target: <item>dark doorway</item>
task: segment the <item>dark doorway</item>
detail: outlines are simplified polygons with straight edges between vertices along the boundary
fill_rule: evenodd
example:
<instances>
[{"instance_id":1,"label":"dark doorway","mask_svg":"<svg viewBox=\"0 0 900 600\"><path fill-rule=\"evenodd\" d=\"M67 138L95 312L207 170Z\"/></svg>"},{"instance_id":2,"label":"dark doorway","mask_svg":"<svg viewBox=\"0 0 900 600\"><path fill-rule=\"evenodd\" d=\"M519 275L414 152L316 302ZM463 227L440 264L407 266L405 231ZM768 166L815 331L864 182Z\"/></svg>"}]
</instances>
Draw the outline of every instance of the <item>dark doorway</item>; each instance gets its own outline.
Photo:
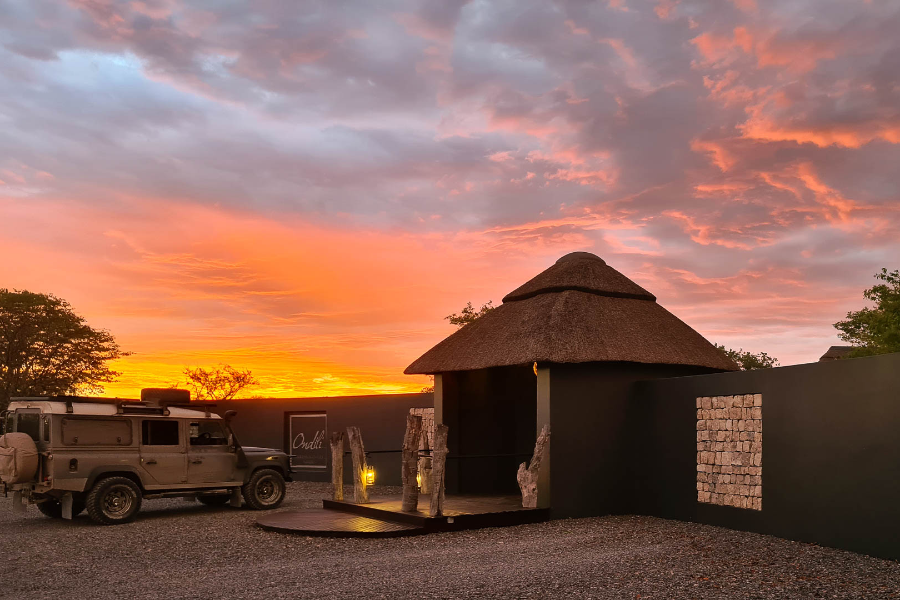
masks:
<instances>
[{"instance_id":1,"label":"dark doorway","mask_svg":"<svg viewBox=\"0 0 900 600\"><path fill-rule=\"evenodd\" d=\"M518 492L516 473L519 463L528 461L533 451L536 435L536 404L537 386L535 374L530 366L498 367L473 371L442 374L444 397L444 422L450 426L448 466L448 491L466 494L509 494Z\"/></svg>"}]
</instances>

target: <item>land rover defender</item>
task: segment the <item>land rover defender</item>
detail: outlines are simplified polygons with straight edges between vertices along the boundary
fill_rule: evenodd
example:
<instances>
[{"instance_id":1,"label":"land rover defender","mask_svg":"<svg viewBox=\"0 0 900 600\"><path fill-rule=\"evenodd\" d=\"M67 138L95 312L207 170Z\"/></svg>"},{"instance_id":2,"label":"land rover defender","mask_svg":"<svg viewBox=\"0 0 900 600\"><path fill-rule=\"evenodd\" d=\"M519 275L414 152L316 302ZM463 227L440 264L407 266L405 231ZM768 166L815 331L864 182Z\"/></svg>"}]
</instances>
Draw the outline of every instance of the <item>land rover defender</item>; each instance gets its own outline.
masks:
<instances>
[{"instance_id":1,"label":"land rover defender","mask_svg":"<svg viewBox=\"0 0 900 600\"><path fill-rule=\"evenodd\" d=\"M241 498L251 508L261 510L276 509L284 499L291 471L286 453L273 449L242 447L230 427L233 410L222 417L210 411L214 405L191 401L187 390L144 389L140 401L66 396L14 398L1 417L3 426L0 438L0 493L14 495L13 510L24 511L27 504L33 504L48 517L71 519L86 509L93 521L109 525L133 521L144 499L175 497L194 498L205 504L241 506Z\"/></svg>"}]
</instances>

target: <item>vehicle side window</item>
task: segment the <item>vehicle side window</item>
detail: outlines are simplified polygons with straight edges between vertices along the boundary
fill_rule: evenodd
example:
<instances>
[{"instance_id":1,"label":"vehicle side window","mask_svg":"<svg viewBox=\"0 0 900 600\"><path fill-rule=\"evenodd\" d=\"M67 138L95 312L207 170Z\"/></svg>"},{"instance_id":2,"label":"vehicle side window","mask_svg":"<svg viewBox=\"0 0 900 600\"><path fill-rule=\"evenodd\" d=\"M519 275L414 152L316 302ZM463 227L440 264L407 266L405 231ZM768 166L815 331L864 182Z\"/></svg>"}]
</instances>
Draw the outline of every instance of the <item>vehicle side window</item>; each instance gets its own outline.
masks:
<instances>
[{"instance_id":1,"label":"vehicle side window","mask_svg":"<svg viewBox=\"0 0 900 600\"><path fill-rule=\"evenodd\" d=\"M49 416L43 416L43 441L48 442L50 441L50 430L51 424Z\"/></svg>"},{"instance_id":2,"label":"vehicle side window","mask_svg":"<svg viewBox=\"0 0 900 600\"><path fill-rule=\"evenodd\" d=\"M32 413L23 413L19 412L17 415L17 432L27 433L35 442L41 441L40 432L41 414L36 412Z\"/></svg>"},{"instance_id":3,"label":"vehicle side window","mask_svg":"<svg viewBox=\"0 0 900 600\"><path fill-rule=\"evenodd\" d=\"M221 424L215 421L199 421L190 423L190 446L197 446L222 445L227 445L227 436Z\"/></svg>"},{"instance_id":4,"label":"vehicle side window","mask_svg":"<svg viewBox=\"0 0 900 600\"><path fill-rule=\"evenodd\" d=\"M155 445L176 446L180 444L178 421L170 421L162 420L148 419L142 421L142 445Z\"/></svg>"}]
</instances>

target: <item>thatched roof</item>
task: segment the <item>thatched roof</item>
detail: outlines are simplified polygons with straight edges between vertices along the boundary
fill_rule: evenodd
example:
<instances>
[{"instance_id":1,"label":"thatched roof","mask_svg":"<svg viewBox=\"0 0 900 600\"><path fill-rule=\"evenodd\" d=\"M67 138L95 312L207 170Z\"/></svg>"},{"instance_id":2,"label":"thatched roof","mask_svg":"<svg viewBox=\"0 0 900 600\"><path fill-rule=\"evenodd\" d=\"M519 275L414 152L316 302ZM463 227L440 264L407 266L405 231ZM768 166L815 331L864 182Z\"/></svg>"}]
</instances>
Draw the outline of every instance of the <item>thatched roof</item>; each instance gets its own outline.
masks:
<instances>
[{"instance_id":1,"label":"thatched roof","mask_svg":"<svg viewBox=\"0 0 900 600\"><path fill-rule=\"evenodd\" d=\"M562 257L552 266L506 296L500 306L460 329L427 352L404 370L408 374L418 374L470 370L499 366L530 364L534 362L567 363L624 361L628 362L698 366L724 370L737 370L737 366L697 332L659 305L654 296L592 254L578 251Z\"/></svg>"},{"instance_id":2,"label":"thatched roof","mask_svg":"<svg viewBox=\"0 0 900 600\"><path fill-rule=\"evenodd\" d=\"M819 358L819 362L843 359L855 349L855 346L841 345L836 345L831 347Z\"/></svg>"}]
</instances>

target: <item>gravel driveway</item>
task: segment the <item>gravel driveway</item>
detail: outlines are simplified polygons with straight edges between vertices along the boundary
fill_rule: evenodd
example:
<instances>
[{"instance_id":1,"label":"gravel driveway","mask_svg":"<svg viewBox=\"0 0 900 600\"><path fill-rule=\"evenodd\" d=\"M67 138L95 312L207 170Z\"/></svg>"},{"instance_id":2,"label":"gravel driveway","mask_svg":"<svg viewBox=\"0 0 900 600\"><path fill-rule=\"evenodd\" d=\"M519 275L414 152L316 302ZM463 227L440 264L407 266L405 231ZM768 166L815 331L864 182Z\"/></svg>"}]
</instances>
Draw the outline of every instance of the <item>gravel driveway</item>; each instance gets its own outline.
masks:
<instances>
[{"instance_id":1,"label":"gravel driveway","mask_svg":"<svg viewBox=\"0 0 900 600\"><path fill-rule=\"evenodd\" d=\"M73 522L53 521L30 507L26 516L12 514L9 500L0 499L0 598L170 599L249 598L256 600L323 597L402 598L496 598L500 597L657 598L900 598L900 563L748 533L648 517L613 517L556 521L542 524L381 540L309 538L266 532L254 526L258 511L214 508L178 500L148 500L135 523L110 527L96 526L84 514ZM329 488L326 484L292 483L283 510L317 506ZM375 488L375 493L396 493L396 488Z\"/></svg>"}]
</instances>

